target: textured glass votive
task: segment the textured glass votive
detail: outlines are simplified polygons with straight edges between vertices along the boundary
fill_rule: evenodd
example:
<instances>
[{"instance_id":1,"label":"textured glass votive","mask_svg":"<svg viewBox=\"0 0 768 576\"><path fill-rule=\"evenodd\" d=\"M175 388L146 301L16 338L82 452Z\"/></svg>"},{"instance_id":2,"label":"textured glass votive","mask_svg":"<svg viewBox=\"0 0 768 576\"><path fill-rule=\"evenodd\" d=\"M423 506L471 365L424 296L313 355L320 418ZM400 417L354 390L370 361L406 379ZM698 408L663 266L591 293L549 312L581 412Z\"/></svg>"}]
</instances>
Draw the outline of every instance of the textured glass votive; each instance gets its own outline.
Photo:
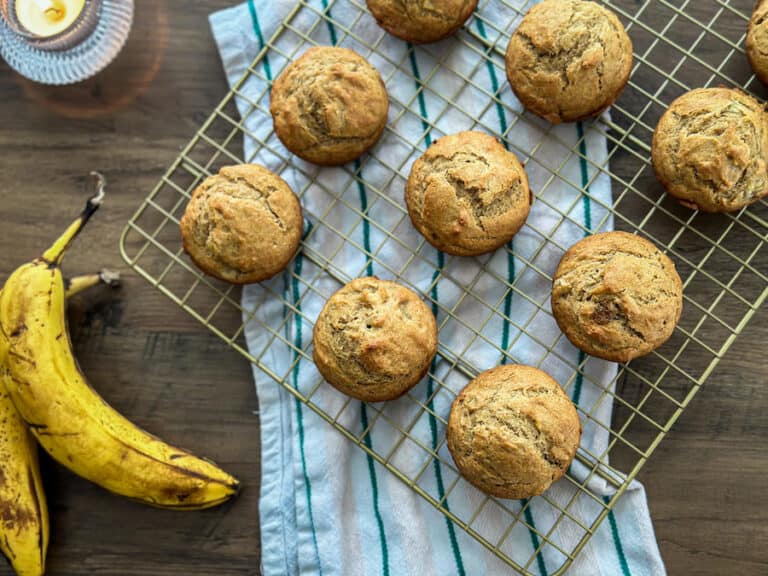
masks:
<instances>
[{"instance_id":1,"label":"textured glass votive","mask_svg":"<svg viewBox=\"0 0 768 576\"><path fill-rule=\"evenodd\" d=\"M44 50L63 50L71 48L86 39L94 30L99 20L103 0L86 0L79 2L71 2L68 8L73 9L77 6L79 10L72 23L63 30L53 34L48 34L43 31L33 29L24 25L19 15L20 10L27 12L37 11L42 14L46 6L50 6L53 12L58 3L54 0L0 0L0 11L8 26L22 38L37 48ZM58 0L62 6L68 6L64 0ZM50 20L51 24L55 24L55 20ZM54 25L50 25L50 29L54 29Z\"/></svg>"},{"instance_id":2,"label":"textured glass votive","mask_svg":"<svg viewBox=\"0 0 768 576\"><path fill-rule=\"evenodd\" d=\"M79 13L69 26L57 33L46 34L45 27L34 21L34 30L24 24L19 17L19 2L34 3L33 8L41 10L47 6L78 5L70 0L0 0L0 55L15 70L29 79L46 84L71 84L85 79L99 72L115 58L127 39L133 18L134 0L83 0Z\"/></svg>"}]
</instances>

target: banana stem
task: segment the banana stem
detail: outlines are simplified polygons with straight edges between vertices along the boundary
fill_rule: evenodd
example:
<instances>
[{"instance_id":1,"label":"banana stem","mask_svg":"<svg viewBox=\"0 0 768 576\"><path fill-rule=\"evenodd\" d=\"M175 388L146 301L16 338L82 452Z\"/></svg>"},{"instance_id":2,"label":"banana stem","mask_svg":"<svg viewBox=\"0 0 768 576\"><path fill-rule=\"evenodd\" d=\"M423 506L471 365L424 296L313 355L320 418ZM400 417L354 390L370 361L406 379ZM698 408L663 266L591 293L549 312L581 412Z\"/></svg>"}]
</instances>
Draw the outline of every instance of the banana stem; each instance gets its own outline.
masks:
<instances>
[{"instance_id":1,"label":"banana stem","mask_svg":"<svg viewBox=\"0 0 768 576\"><path fill-rule=\"evenodd\" d=\"M118 272L104 269L98 273L80 276L65 280L65 295L67 299L83 291L100 284L105 284L112 288L119 286L120 282L120 276Z\"/></svg>"},{"instance_id":2,"label":"banana stem","mask_svg":"<svg viewBox=\"0 0 768 576\"><path fill-rule=\"evenodd\" d=\"M72 241L82 229L91 217L97 210L103 201L105 190L106 180L103 175L97 172L91 172L91 176L95 177L96 181L96 194L89 198L84 209L79 216L42 256L42 260L53 266L59 266L67 249Z\"/></svg>"}]
</instances>

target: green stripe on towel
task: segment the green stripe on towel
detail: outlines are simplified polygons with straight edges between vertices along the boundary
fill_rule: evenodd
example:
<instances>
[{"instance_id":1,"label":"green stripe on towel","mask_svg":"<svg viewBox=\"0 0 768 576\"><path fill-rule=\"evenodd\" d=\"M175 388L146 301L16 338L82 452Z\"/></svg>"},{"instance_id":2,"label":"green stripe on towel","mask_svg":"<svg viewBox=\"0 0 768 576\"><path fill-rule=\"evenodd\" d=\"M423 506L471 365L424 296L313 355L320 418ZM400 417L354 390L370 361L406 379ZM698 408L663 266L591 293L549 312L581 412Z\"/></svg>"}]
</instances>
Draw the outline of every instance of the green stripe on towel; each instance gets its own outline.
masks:
<instances>
[{"instance_id":1,"label":"green stripe on towel","mask_svg":"<svg viewBox=\"0 0 768 576\"><path fill-rule=\"evenodd\" d=\"M300 369L301 356L299 352L302 348L302 325L301 308L298 278L302 274L303 262L303 254L300 250L296 257L294 267L294 274L292 278L292 297L298 316L294 317L295 328L294 343L294 366L292 376L292 386L298 390L298 380ZM322 569L312 507L312 490L310 481L307 471L305 452L305 435L303 421L303 407L299 400L295 399L298 427L301 462L309 515L312 539L315 551L318 573L322 576Z\"/></svg>"},{"instance_id":2,"label":"green stripe on towel","mask_svg":"<svg viewBox=\"0 0 768 576\"><path fill-rule=\"evenodd\" d=\"M618 557L621 570L623 576L632 576L629 567L619 535L618 528L613 510L608 512L608 518L611 531ZM610 503L610 498L603 495L603 499L606 504Z\"/></svg>"},{"instance_id":3,"label":"green stripe on towel","mask_svg":"<svg viewBox=\"0 0 768 576\"><path fill-rule=\"evenodd\" d=\"M579 160L581 176L582 194L582 206L585 231L584 236L588 236L592 233L591 210L591 203L589 193L589 180L588 167L586 159L587 154L586 141L584 130L582 122L577 122L577 134L579 141ZM577 374L574 386L573 399L574 403L579 404L583 383L583 368L581 368ZM586 359L585 352L579 351L577 366L581 367Z\"/></svg>"},{"instance_id":4,"label":"green stripe on towel","mask_svg":"<svg viewBox=\"0 0 768 576\"><path fill-rule=\"evenodd\" d=\"M300 402L295 400L296 407L301 462L310 522L311 532L318 572L322 576L322 571L312 506L312 489L307 470L305 451L305 437L303 423L303 410ZM292 376L294 389L297 387L300 364L300 356L298 351L302 345L302 322L300 316L298 320L294 319L296 323L296 333L294 339L294 360L295 364ZM248 0L248 6L252 21L253 29L259 43L260 50L264 49L265 43L256 8L253 0ZM300 315L299 290L296 276L292 278L293 286L293 294L294 304ZM269 82L273 80L270 62L267 54L265 54L263 60L265 75ZM295 258L295 274L300 276L303 263L303 256L300 251Z\"/></svg>"},{"instance_id":5,"label":"green stripe on towel","mask_svg":"<svg viewBox=\"0 0 768 576\"><path fill-rule=\"evenodd\" d=\"M583 197L583 214L585 230L585 237L592 233L592 220L587 157L587 149L584 128L582 122L577 122L577 132L579 143L581 180ZM613 511L611 510L608 515L614 544L622 571L623 576L631 576L628 564L624 552ZM579 403L583 382L583 370L578 372L574 388L573 402ZM578 365L582 366L586 359L585 352L579 351ZM608 497L603 497L605 503L609 502Z\"/></svg>"},{"instance_id":6,"label":"green stripe on towel","mask_svg":"<svg viewBox=\"0 0 768 576\"><path fill-rule=\"evenodd\" d=\"M254 0L248 0L248 6L252 20L253 28L259 43L260 51L263 50L266 44L263 35L259 22L257 12L255 7ZM271 82L273 78L269 59L266 53L263 58L263 62L265 73L267 80Z\"/></svg>"},{"instance_id":7,"label":"green stripe on towel","mask_svg":"<svg viewBox=\"0 0 768 576\"><path fill-rule=\"evenodd\" d=\"M510 323L505 319L510 318L513 295L511 287L515 277L514 239L507 244L507 262L509 282L509 290L505 293L503 311L505 318L502 328L501 350L508 352L510 332ZM486 65L491 82L493 93L496 99L495 104L503 145L509 151L509 145L505 137L508 127L506 115L500 100L500 94L501 90L495 68L490 56L492 48L488 47L486 51ZM482 38L487 40L486 30L483 21L476 17L477 29ZM507 364L508 356L503 354L501 360L501 364Z\"/></svg>"},{"instance_id":8,"label":"green stripe on towel","mask_svg":"<svg viewBox=\"0 0 768 576\"><path fill-rule=\"evenodd\" d=\"M423 138L428 147L432 143L431 130L428 120L426 103L423 92L423 86L413 45L408 43L409 58L415 82L422 126L424 130ZM428 384L427 395L429 399L428 406L430 411L429 420L433 450L437 449L437 423L434 414L434 406L432 397L434 392L434 374L437 364L436 357L432 362L428 376ZM462 555L459 547L453 523L449 518L445 517L452 552L459 576L465 576L466 572L464 567ZM431 294L432 304L432 311L436 318L439 312L438 301L439 297L438 286L438 280L444 266L445 260L444 253L437 251L437 268L433 274ZM433 464L439 498L446 510L450 510L448 500L445 496L444 484L439 461L433 457Z\"/></svg>"},{"instance_id":9,"label":"green stripe on towel","mask_svg":"<svg viewBox=\"0 0 768 576\"><path fill-rule=\"evenodd\" d=\"M507 246L507 281L509 286L504 299L504 314L502 330L501 348L507 353L509 344L511 308L513 295L511 287L515 280L515 266L513 250L513 240ZM495 67L490 57L492 49L490 46L486 51L486 64L490 78L493 92L497 100L495 104L500 127L502 135L506 134L507 128L506 114L503 107L498 99L500 98L500 87ZM540 543L530 505L525 506L529 501L524 499L521 503L525 509L524 517L527 524L532 546L535 552L539 550ZM548 574L543 556L540 552L536 558L539 571L543 576ZM483 38L487 40L484 24L480 18L476 18L478 31ZM507 364L508 356L504 353L501 360L502 364ZM509 149L506 139L502 139L505 148Z\"/></svg>"},{"instance_id":10,"label":"green stripe on towel","mask_svg":"<svg viewBox=\"0 0 768 576\"><path fill-rule=\"evenodd\" d=\"M378 484L376 471L373 457L366 451L366 457L371 487L374 512L378 530L382 560L382 572L384 576L389 576L390 572L388 544L382 515L380 509ZM362 182L362 166L359 159L354 162L355 171L357 175L356 181L359 193L362 214L363 242L367 260L366 271L369 276L373 276L373 262L368 255L371 254L370 241L370 225L367 214L368 206L367 192ZM327 0L321 0L327 17L326 21L332 45L337 45L338 39ZM366 403L361 403L360 420L363 432L368 429L369 423ZM372 449L372 440L370 431L363 437L363 442L368 449Z\"/></svg>"}]
</instances>

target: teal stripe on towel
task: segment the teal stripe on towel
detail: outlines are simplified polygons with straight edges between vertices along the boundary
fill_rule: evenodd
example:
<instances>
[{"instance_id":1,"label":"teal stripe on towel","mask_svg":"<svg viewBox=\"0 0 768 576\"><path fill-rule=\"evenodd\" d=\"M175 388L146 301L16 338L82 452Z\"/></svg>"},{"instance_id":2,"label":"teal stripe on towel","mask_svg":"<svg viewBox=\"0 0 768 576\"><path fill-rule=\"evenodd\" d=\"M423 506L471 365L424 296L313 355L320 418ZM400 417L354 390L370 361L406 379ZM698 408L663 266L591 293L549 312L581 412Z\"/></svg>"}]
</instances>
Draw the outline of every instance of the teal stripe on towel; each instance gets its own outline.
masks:
<instances>
[{"instance_id":1,"label":"teal stripe on towel","mask_svg":"<svg viewBox=\"0 0 768 576\"><path fill-rule=\"evenodd\" d=\"M311 483L307 471L305 452L305 436L303 422L303 409L297 398L296 405L297 419L301 462L310 522L311 533L317 566L318 574L322 576L322 571L312 506L312 492ZM302 346L302 321L300 315L299 291L297 279L293 276L293 296L294 304L299 313L299 317L295 318L296 326L296 331L294 339L294 359L295 365L293 370L292 379L293 386L297 389L300 366L300 356L298 351ZM256 8L253 0L248 0L248 6L252 21L253 29L259 43L260 50L264 50L265 44L264 37L261 29ZM270 62L267 54L264 54L263 61L265 76L270 83L273 79ZM295 274L300 276L303 263L303 255L299 251L295 261Z\"/></svg>"},{"instance_id":2,"label":"teal stripe on towel","mask_svg":"<svg viewBox=\"0 0 768 576\"><path fill-rule=\"evenodd\" d=\"M417 97L424 134L423 138L427 146L432 145L431 128L428 119L426 103L423 92L423 87L413 45L408 43L409 58L413 74L416 80ZM437 423L434 414L434 406L432 397L434 392L434 380L433 375L437 366L436 357L432 362L428 376L428 387L427 391L431 437L433 450L437 449ZM445 517L452 552L459 576L465 576L466 573L453 522ZM433 274L431 294L432 300L432 311L436 318L439 312L438 301L439 296L438 287L438 279L444 266L445 258L444 254L438 250L437 255L438 259L437 268ZM450 510L448 500L445 496L445 491L441 468L438 460L433 457L433 464L439 498L446 510Z\"/></svg>"},{"instance_id":3,"label":"teal stripe on towel","mask_svg":"<svg viewBox=\"0 0 768 576\"><path fill-rule=\"evenodd\" d=\"M509 286L504 299L504 314L502 330L501 347L506 353L509 345L511 307L513 295L511 287L515 280L515 264L513 251L513 240L507 246L507 281ZM540 544L533 515L531 509L531 505L526 506L528 500L520 500L525 509L524 517L527 524L532 546L535 552L539 550ZM491 82L493 92L496 98L500 99L500 86L494 65L490 58L492 48L488 47L486 51L486 64ZM495 103L501 131L504 136L507 130L507 121L505 111L498 99ZM536 558L539 571L543 576L548 574L543 556L540 552ZM483 38L487 40L484 24L480 18L476 18L478 31ZM508 357L505 353L500 361L505 365L508 361ZM505 148L509 149L506 139L502 139Z\"/></svg>"},{"instance_id":4,"label":"teal stripe on towel","mask_svg":"<svg viewBox=\"0 0 768 576\"><path fill-rule=\"evenodd\" d=\"M581 182L583 193L583 215L585 230L585 237L590 235L593 231L589 183L589 177L587 159L587 149L584 128L582 122L577 122L577 133L579 140ZM621 568L624 576L631 576L627 560L625 556L613 511L609 511L608 517L615 547ZM581 370L577 375L574 390L574 402L578 405L583 384L583 376ZM580 351L578 361L580 367L584 362L586 358L585 353ZM604 496L606 503L610 500Z\"/></svg>"},{"instance_id":5,"label":"teal stripe on towel","mask_svg":"<svg viewBox=\"0 0 768 576\"><path fill-rule=\"evenodd\" d=\"M582 194L582 206L585 231L584 236L589 236L592 232L591 209L591 203L589 193L589 180L588 167L586 159L587 153L585 134L582 122L577 122L577 134L579 141L579 160L581 176ZM578 373L577 374L574 386L573 399L574 403L579 404L583 383L583 373L586 356L584 352L579 351L577 366L582 367Z\"/></svg>"},{"instance_id":6,"label":"teal stripe on towel","mask_svg":"<svg viewBox=\"0 0 768 576\"><path fill-rule=\"evenodd\" d=\"M632 576L623 548L619 535L618 528L613 510L608 512L608 518L611 531L618 557L621 570L623 576ZM610 503L610 498L604 495L603 499L606 504Z\"/></svg>"},{"instance_id":7,"label":"teal stripe on towel","mask_svg":"<svg viewBox=\"0 0 768 576\"><path fill-rule=\"evenodd\" d=\"M260 50L263 50L266 44L263 36L254 2L254 0L249 0L248 5L249 11L252 19L253 27L255 33L258 41ZM270 62L267 54L265 54L263 58L264 71L268 81L271 82L273 78Z\"/></svg>"},{"instance_id":8,"label":"teal stripe on towel","mask_svg":"<svg viewBox=\"0 0 768 576\"><path fill-rule=\"evenodd\" d=\"M509 284L509 288L505 294L503 308L504 319L502 329L501 349L506 353L509 345L510 329L510 319L513 296L512 285L515 278L514 239L507 244L507 261ZM509 151L509 146L505 137L508 127L506 114L500 100L500 86L494 65L490 58L492 47L487 47L486 52L486 65L490 79L493 93L496 98L495 106L501 134L504 147ZM481 37L487 40L486 30L483 22L480 18L476 18L477 28ZM501 364L507 364L508 360L507 354L502 354Z\"/></svg>"},{"instance_id":9,"label":"teal stripe on towel","mask_svg":"<svg viewBox=\"0 0 768 576\"><path fill-rule=\"evenodd\" d=\"M373 277L374 273L370 237L370 222L368 214L368 200L366 188L363 182L362 165L359 159L354 162L355 173L357 174L356 182L359 194L360 202L360 209L363 216L362 222L363 238L363 246L366 253L367 262L366 263L366 274Z\"/></svg>"},{"instance_id":10,"label":"teal stripe on towel","mask_svg":"<svg viewBox=\"0 0 768 576\"><path fill-rule=\"evenodd\" d=\"M366 453L367 462L372 492L374 511L378 529L382 559L382 571L385 576L390 575L388 543L384 524L380 509L378 485L377 476L373 458L370 454ZM367 276L373 276L373 262L367 254L371 254L370 237L370 225L367 214L368 202L366 190L361 181L363 177L361 164L359 160L355 160L355 167L358 178L357 183L360 196L361 211L363 215L363 242L367 260L366 269ZM361 402L361 426L364 431L368 429L369 423L366 404ZM370 432L364 436L363 441L367 448L372 449L372 440Z\"/></svg>"},{"instance_id":11,"label":"teal stripe on towel","mask_svg":"<svg viewBox=\"0 0 768 576\"><path fill-rule=\"evenodd\" d=\"M378 530L382 562L382 574L386 576L390 575L388 543L382 515L380 509L378 483L374 460L372 456L366 452L366 457L371 487L374 512ZM355 171L357 175L356 182L360 198L361 210L363 214L362 226L363 230L363 242L367 260L366 269L368 276L373 276L373 263L368 255L371 254L370 239L370 224L367 213L368 207L367 192L362 182L363 177L361 163L359 159L354 162ZM332 45L337 45L338 41L337 33L332 20L332 15L327 0L322 0L322 4L325 11L328 30ZM366 403L361 403L360 419L363 432L368 429L369 423ZM363 442L368 449L372 449L372 440L370 431L363 437Z\"/></svg>"},{"instance_id":12,"label":"teal stripe on towel","mask_svg":"<svg viewBox=\"0 0 768 576\"><path fill-rule=\"evenodd\" d=\"M303 254L300 250L296 257L294 267L294 274L292 278L292 295L297 314L294 318L295 325L294 346L294 366L292 376L292 384L294 389L298 389L298 379L300 371L301 356L299 352L303 345L301 307L298 279L301 275L303 266ZM322 576L322 569L312 507L312 490L310 481L307 471L305 452L305 434L303 420L303 407L299 400L295 399L298 427L301 462L311 530L311 534L317 563L318 573Z\"/></svg>"}]
</instances>

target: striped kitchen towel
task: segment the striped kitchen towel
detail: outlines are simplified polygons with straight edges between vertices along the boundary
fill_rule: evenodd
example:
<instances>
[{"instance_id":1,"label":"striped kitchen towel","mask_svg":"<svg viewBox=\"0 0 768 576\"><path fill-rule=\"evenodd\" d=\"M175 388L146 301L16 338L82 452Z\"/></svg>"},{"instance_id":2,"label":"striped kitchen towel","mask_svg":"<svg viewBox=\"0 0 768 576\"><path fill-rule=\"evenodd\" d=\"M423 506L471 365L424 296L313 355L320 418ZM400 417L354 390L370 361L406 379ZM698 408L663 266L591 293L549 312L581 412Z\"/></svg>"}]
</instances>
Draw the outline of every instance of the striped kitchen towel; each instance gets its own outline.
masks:
<instances>
[{"instance_id":1,"label":"striped kitchen towel","mask_svg":"<svg viewBox=\"0 0 768 576\"><path fill-rule=\"evenodd\" d=\"M587 233L612 228L610 180L598 167L607 165L607 141L590 122L551 127L528 115L516 122L521 108L505 81L503 67L482 59L482 46L451 38L434 45L415 48L381 31L360 0L310 0L300 6L292 0L252 0L211 15L211 24L230 84L234 85L292 10L291 23L239 90L238 104L247 129L268 146L245 137L245 158L278 171L302 197L306 220L305 250L292 262L290 273L243 289L243 305L247 313L246 343L263 366L306 395L320 380L314 365L286 343L311 354L312 322L340 281L363 275L395 276L435 302L443 348L459 352L466 363L484 370L509 360L539 366L563 384L580 408L584 423L583 448L602 456L607 447L612 405L603 389L612 386L617 365L583 356L562 337L547 311L551 284L537 270L552 274L563 251ZM261 421L262 469L260 509L263 575L434 576L510 574L514 571L282 388L266 373L254 366ZM403 213L403 186L413 160L437 137L470 128L501 133L524 162L537 197L528 222L509 249L479 258L449 258L423 242ZM268 104L268 85L310 42L354 48L381 71L391 97L390 126L371 155L342 168L320 168L294 158L290 166L283 161L291 156L271 132ZM429 456L430 449L451 463L444 441L444 423L453 397L468 380L440 355L430 375L406 398L373 407L347 399L323 382L313 393L312 400L356 434L370 428L363 441L379 453L390 455L392 464L466 522L484 502L483 495L459 478L454 469ZM574 519L589 526L614 490L595 475L589 479L590 495L576 490L574 480L560 480L545 495L526 502L489 500L473 520L472 527L490 542L498 542L509 528L510 510L523 518L505 535L500 550L541 576L555 572L585 532ZM642 486L634 482L571 567L572 575L664 575ZM485 0L466 26L492 42L516 26L526 0ZM316 253L332 262L333 275L306 256ZM579 482L588 476L585 465L575 463L569 474ZM588 378L573 378L573 365L582 363ZM395 426L411 428L404 441ZM415 259L406 246L421 247ZM519 293L504 289L513 280ZM568 507L563 517L555 506Z\"/></svg>"}]
</instances>

